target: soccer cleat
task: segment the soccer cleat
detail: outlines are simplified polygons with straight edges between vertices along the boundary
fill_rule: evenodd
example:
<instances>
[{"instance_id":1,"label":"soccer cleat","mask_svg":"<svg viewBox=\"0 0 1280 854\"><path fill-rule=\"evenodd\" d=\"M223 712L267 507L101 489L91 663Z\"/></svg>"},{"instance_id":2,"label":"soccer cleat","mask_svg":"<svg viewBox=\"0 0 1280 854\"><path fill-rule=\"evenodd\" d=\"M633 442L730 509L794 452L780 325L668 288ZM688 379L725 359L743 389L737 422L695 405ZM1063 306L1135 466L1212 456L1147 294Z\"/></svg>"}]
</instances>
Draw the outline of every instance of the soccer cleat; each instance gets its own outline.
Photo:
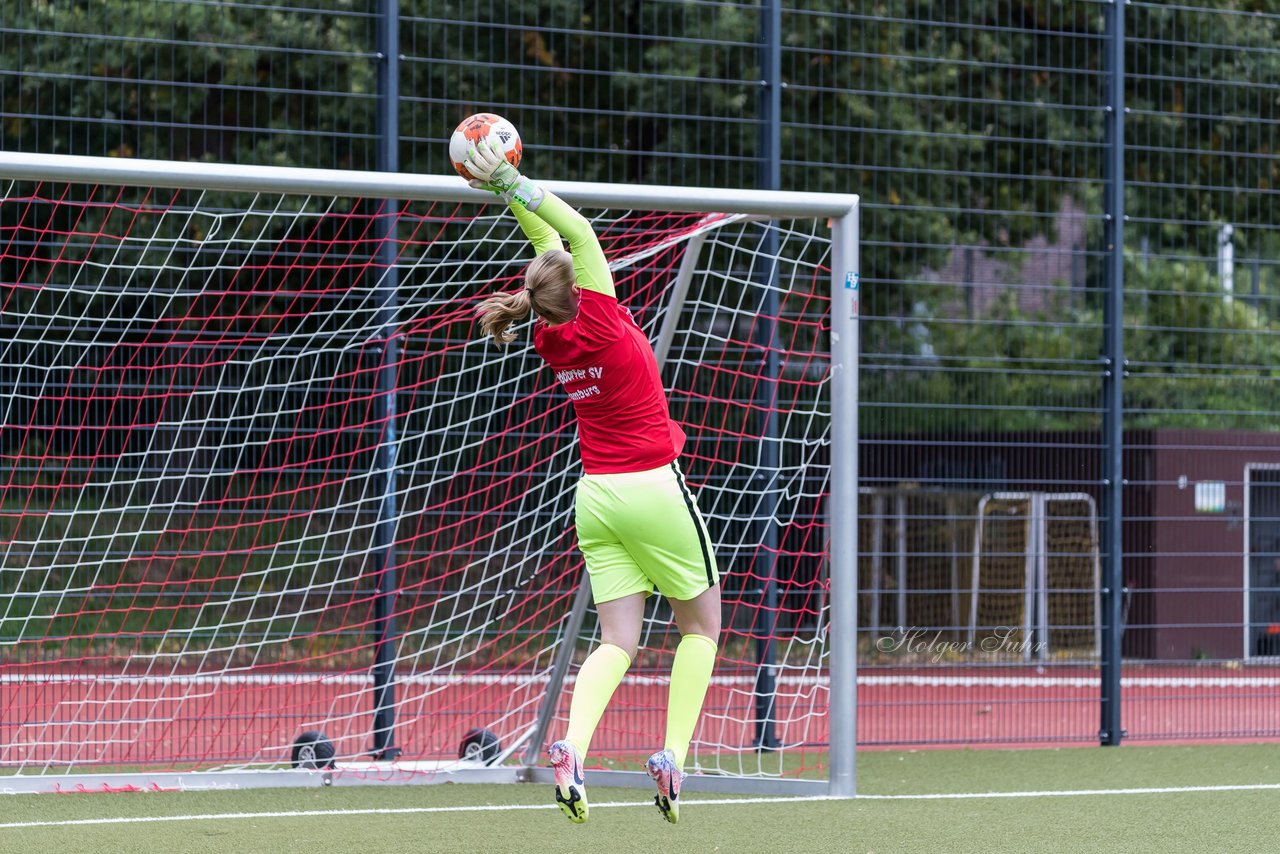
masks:
<instances>
[{"instance_id":1,"label":"soccer cleat","mask_svg":"<svg viewBox=\"0 0 1280 854\"><path fill-rule=\"evenodd\" d=\"M561 810L571 822L581 824L588 820L588 805L585 793L585 782L579 755L575 747L568 740L560 740L551 745L548 752L556 783L555 792L555 800Z\"/></svg>"},{"instance_id":2,"label":"soccer cleat","mask_svg":"<svg viewBox=\"0 0 1280 854\"><path fill-rule=\"evenodd\" d=\"M649 775L656 783L655 805L663 818L670 823L679 823L679 792L685 775L676 764L671 750L663 750L654 754L647 760L646 767Z\"/></svg>"}]
</instances>

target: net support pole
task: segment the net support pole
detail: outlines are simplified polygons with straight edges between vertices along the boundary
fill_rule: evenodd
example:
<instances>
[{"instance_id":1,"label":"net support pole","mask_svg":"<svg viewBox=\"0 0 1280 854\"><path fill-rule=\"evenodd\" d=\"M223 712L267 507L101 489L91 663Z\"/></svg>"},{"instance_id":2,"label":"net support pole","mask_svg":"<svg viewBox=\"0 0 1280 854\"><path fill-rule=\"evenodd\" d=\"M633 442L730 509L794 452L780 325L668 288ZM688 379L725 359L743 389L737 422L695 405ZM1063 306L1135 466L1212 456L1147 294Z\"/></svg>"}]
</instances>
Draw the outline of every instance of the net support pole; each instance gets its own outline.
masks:
<instances>
[{"instance_id":1,"label":"net support pole","mask_svg":"<svg viewBox=\"0 0 1280 854\"><path fill-rule=\"evenodd\" d=\"M859 323L860 301L858 230L858 205L832 222L831 305L831 464L827 522L830 533L829 712L829 795L852 798L856 793L857 562L858 502Z\"/></svg>"},{"instance_id":2,"label":"net support pole","mask_svg":"<svg viewBox=\"0 0 1280 854\"><path fill-rule=\"evenodd\" d=\"M396 199L385 199L373 223L376 244L375 275L379 276L375 298L378 302L377 340L381 350L377 383L377 394L383 426L375 460L380 501L370 566L376 586L374 603L373 732L371 755L378 760L396 759L401 751L394 744L395 708L395 669L397 634L394 616L398 587L394 538L398 519L396 474L398 341L396 334L398 298ZM398 0L380 0L380 17L378 23L378 126L377 171L398 173L398 43Z\"/></svg>"},{"instance_id":3,"label":"net support pole","mask_svg":"<svg viewBox=\"0 0 1280 854\"><path fill-rule=\"evenodd\" d=\"M1113 0L1105 6L1107 91L1104 205L1104 269L1105 297L1103 397L1103 458L1102 462L1103 530L1101 694L1099 741L1103 745L1119 745L1123 735L1121 720L1121 682L1123 578L1122 557L1123 435L1123 381L1125 367L1123 332L1124 232L1124 116L1125 110L1124 87L1125 67L1124 1Z\"/></svg>"},{"instance_id":4,"label":"net support pole","mask_svg":"<svg viewBox=\"0 0 1280 854\"><path fill-rule=\"evenodd\" d=\"M664 369L679 323L679 319L701 254L702 247L708 236L703 232L690 239L668 297L668 303L654 348L655 357L660 371Z\"/></svg>"},{"instance_id":5,"label":"net support pole","mask_svg":"<svg viewBox=\"0 0 1280 854\"><path fill-rule=\"evenodd\" d=\"M759 600L752 628L756 649L757 665L754 689L755 719L755 748L770 751L780 746L776 732L776 642L778 602L777 583L778 560L777 489L780 462L777 407L777 388L780 371L779 350L776 339L780 302L776 285L777 231L767 223L761 241L760 258L769 259L760 275L764 295L760 313L755 324L754 344L762 349L761 368L755 402L761 414L759 464L749 488L760 496L753 526L756 542L751 576L760 584ZM780 131L782 80L781 65L781 9L779 0L765 0L761 8L761 66L762 70L759 187L772 191L781 188Z\"/></svg>"}]
</instances>

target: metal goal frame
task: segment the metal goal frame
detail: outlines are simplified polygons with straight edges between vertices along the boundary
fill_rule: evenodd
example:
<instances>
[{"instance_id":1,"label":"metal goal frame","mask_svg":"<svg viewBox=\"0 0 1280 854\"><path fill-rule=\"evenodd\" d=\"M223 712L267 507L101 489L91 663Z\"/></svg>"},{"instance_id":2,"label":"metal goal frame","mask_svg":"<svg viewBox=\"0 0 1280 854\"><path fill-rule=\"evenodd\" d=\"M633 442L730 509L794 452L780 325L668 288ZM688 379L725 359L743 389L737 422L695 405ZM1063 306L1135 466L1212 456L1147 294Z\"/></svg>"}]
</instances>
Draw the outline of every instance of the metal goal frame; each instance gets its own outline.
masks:
<instances>
[{"instance_id":1,"label":"metal goal frame","mask_svg":"<svg viewBox=\"0 0 1280 854\"><path fill-rule=\"evenodd\" d=\"M855 796L858 476L859 276L859 196L823 193L544 181L543 185L573 206L735 214L762 220L809 218L828 221L832 242L830 272L830 490L826 510L829 533L829 666L829 776L827 780L691 775L689 788L708 792ZM472 189L455 176L425 175L0 152L0 179L222 191L298 194L481 204L494 202L493 195ZM554 715L558 694L572 662L573 642L561 643L536 727L507 751L514 756L520 746L528 746L518 765L488 765L478 762L400 762L391 754L367 763L345 763L328 770L279 769L176 772L93 773L0 776L0 792L99 791L135 787L197 790L226 788L466 782L551 782L551 771L536 764L537 750ZM670 343L672 318L679 315L699 245L695 237L669 296L666 323L654 348L661 361ZM593 780L602 785L651 786L643 772L593 771ZM575 638L591 599L583 584L562 630L562 638Z\"/></svg>"}]
</instances>

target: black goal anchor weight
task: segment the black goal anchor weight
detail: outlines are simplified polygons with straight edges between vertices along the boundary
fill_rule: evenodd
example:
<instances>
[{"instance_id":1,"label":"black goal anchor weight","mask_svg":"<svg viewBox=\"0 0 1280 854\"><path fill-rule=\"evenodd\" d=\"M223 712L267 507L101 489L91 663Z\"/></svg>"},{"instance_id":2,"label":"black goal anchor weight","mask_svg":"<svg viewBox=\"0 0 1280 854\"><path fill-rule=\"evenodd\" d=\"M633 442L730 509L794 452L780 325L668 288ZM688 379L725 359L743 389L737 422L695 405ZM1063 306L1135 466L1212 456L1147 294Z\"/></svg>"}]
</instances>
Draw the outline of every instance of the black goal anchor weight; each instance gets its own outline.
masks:
<instances>
[{"instance_id":1,"label":"black goal anchor weight","mask_svg":"<svg viewBox=\"0 0 1280 854\"><path fill-rule=\"evenodd\" d=\"M292 767L296 769L317 770L334 768L336 751L332 742L321 730L303 731L294 741L291 752Z\"/></svg>"},{"instance_id":2,"label":"black goal anchor weight","mask_svg":"<svg viewBox=\"0 0 1280 854\"><path fill-rule=\"evenodd\" d=\"M502 752L502 746L500 740L494 733L487 729L477 727L471 729L466 732L459 747L458 758L482 763L488 765L494 762Z\"/></svg>"}]
</instances>

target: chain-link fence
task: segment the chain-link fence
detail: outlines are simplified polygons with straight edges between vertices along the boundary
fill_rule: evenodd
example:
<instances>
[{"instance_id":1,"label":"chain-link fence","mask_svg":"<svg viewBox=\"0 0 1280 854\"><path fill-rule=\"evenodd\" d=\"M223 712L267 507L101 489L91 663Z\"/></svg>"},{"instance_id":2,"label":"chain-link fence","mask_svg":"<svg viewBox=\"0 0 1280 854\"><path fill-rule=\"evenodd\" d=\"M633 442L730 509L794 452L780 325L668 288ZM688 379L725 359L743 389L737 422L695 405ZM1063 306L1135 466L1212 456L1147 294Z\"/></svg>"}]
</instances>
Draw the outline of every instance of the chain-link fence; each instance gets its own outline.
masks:
<instances>
[{"instance_id":1,"label":"chain-link fence","mask_svg":"<svg viewBox=\"0 0 1280 854\"><path fill-rule=\"evenodd\" d=\"M6 150L364 169L379 168L379 69L397 71L399 167L410 171L448 173L444 142L459 118L480 108L507 115L523 132L529 173L555 179L851 191L862 195L861 559L861 739L866 743L1088 741L1098 738L1100 699L1118 686L1129 738L1276 735L1280 670L1280 410L1277 400L1280 228L1280 4L1251 0L1188 4L1086 0L944 3L916 0L705 3L688 0L460 4L447 0L222 3L191 0L20 3L0 24L0 125ZM1098 678L1114 614L1120 614L1118 683ZM379 52L387 15L395 16L399 53ZM1116 516L1108 487L1123 474L1123 520Z\"/></svg>"}]
</instances>

